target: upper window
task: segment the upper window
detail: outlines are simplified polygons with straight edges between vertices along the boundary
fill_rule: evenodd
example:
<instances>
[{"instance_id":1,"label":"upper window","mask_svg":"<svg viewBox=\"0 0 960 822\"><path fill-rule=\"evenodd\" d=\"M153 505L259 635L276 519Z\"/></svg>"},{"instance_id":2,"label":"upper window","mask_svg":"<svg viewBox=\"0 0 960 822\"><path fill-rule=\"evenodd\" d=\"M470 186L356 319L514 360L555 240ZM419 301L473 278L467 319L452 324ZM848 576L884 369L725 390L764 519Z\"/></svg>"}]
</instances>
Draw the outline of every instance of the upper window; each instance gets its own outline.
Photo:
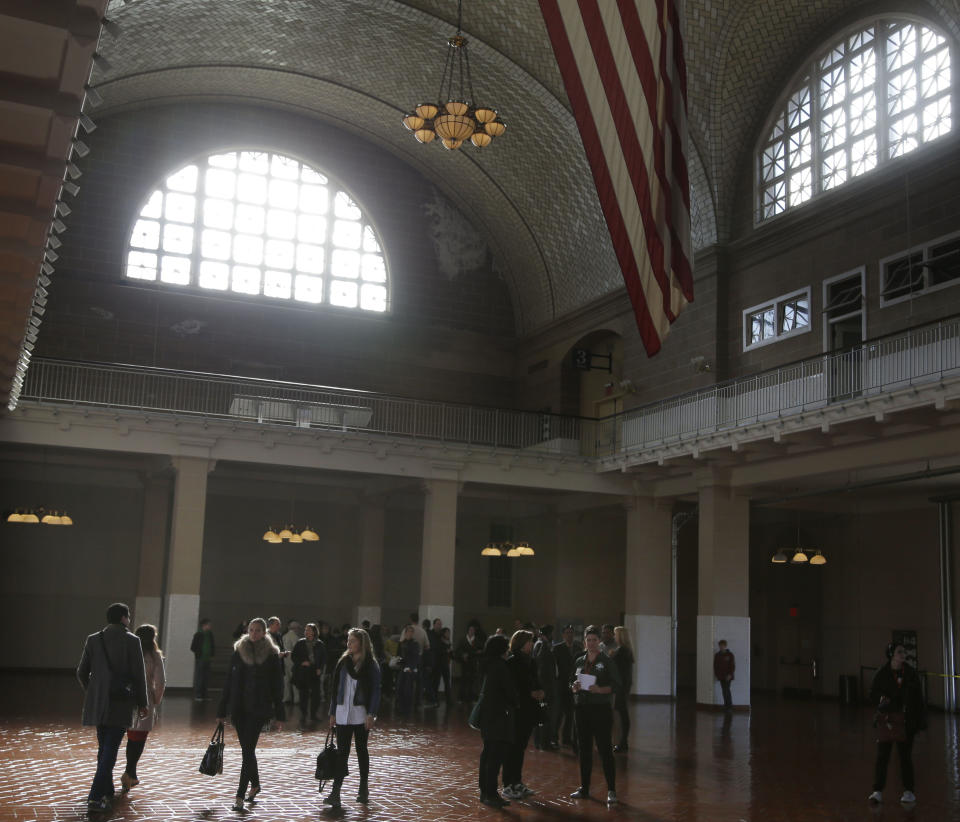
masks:
<instances>
[{"instance_id":1,"label":"upper window","mask_svg":"<svg viewBox=\"0 0 960 822\"><path fill-rule=\"evenodd\" d=\"M780 339L809 331L811 326L810 307L810 291L809 287L801 291L782 296L763 304L743 310L744 350L768 344Z\"/></svg>"},{"instance_id":2,"label":"upper window","mask_svg":"<svg viewBox=\"0 0 960 822\"><path fill-rule=\"evenodd\" d=\"M881 280L881 305L888 305L916 295L924 294L946 286L960 284L960 234L952 234L911 250L881 260L879 265Z\"/></svg>"},{"instance_id":3,"label":"upper window","mask_svg":"<svg viewBox=\"0 0 960 822\"><path fill-rule=\"evenodd\" d=\"M209 156L172 174L150 197L133 227L127 259L126 277L218 291L381 312L387 309L386 263L375 232L355 202L321 173L298 161L276 153L238 151Z\"/></svg>"},{"instance_id":4,"label":"upper window","mask_svg":"<svg viewBox=\"0 0 960 822\"><path fill-rule=\"evenodd\" d=\"M808 66L761 144L757 159L759 220L768 219L842 184L947 133L952 130L951 55L946 37L919 22L882 18L834 43Z\"/></svg>"}]
</instances>

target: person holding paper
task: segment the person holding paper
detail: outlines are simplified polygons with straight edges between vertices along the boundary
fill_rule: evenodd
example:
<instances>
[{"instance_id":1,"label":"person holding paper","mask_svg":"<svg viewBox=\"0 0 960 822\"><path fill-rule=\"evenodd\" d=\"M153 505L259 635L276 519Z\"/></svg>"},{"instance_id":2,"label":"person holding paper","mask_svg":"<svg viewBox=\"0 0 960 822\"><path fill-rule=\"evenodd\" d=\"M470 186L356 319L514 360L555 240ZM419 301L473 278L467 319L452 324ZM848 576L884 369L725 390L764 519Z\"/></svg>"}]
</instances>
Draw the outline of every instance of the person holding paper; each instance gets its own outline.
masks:
<instances>
[{"instance_id":1,"label":"person holding paper","mask_svg":"<svg viewBox=\"0 0 960 822\"><path fill-rule=\"evenodd\" d=\"M579 754L581 785L571 796L578 799L589 798L592 763L592 751L594 740L600 755L607 784L607 804L617 803L615 780L615 764L612 745L613 709L614 695L620 687L619 671L615 662L601 652L600 628L591 624L584 630L585 653L577 658L570 687L574 695L576 728L579 742Z\"/></svg>"}]
</instances>

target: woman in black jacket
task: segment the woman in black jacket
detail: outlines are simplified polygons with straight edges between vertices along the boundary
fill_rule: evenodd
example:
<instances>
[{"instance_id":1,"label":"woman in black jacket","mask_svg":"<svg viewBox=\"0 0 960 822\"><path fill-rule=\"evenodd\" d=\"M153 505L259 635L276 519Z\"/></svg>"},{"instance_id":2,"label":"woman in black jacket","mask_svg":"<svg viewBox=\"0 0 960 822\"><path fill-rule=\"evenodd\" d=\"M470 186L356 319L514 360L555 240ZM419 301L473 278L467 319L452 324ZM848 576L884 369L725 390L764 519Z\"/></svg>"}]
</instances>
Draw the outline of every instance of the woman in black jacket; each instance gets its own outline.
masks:
<instances>
[{"instance_id":1,"label":"woman in black jacket","mask_svg":"<svg viewBox=\"0 0 960 822\"><path fill-rule=\"evenodd\" d=\"M894 724L894 715L902 712L904 723L904 739L896 741L898 753L903 791L900 802L910 804L916 801L914 790L914 770L912 760L912 747L915 734L926 727L920 678L917 672L906 661L906 653L903 645L890 643L886 650L887 662L875 675L871 689L871 702L877 705L877 723ZM894 742L878 740L873 788L868 800L877 803L882 802L882 792L885 786L887 770Z\"/></svg>"},{"instance_id":2,"label":"woman in black jacket","mask_svg":"<svg viewBox=\"0 0 960 822\"><path fill-rule=\"evenodd\" d=\"M326 660L325 644L319 639L319 631L316 623L308 623L304 630L304 637L298 640L292 651L293 681L299 693L301 714L301 726L305 727L309 723L316 723L320 702L321 682Z\"/></svg>"},{"instance_id":3,"label":"woman in black jacket","mask_svg":"<svg viewBox=\"0 0 960 822\"><path fill-rule=\"evenodd\" d=\"M608 651L609 656L616 663L620 677L620 688L615 695L615 709L620 718L620 742L612 749L616 752L626 752L628 748L628 737L630 728L629 705L629 698L632 688L632 679L634 663L634 657L627 628L623 626L615 626L614 631L616 646Z\"/></svg>"},{"instance_id":4,"label":"woman in black jacket","mask_svg":"<svg viewBox=\"0 0 960 822\"><path fill-rule=\"evenodd\" d=\"M246 634L236 642L217 715L220 723L229 715L236 730L242 753L242 763L239 784L233 810L243 810L244 796L249 784L250 790L247 801L252 802L261 789L256 753L256 747L262 727L271 717L281 723L285 718L283 699L283 671L277 646L266 636L267 628L265 619L255 618L250 621Z\"/></svg>"},{"instance_id":5,"label":"woman in black jacket","mask_svg":"<svg viewBox=\"0 0 960 822\"><path fill-rule=\"evenodd\" d=\"M535 792L522 782L522 771L525 752L532 732L539 720L540 703L544 697L544 692L540 687L532 655L533 633L527 630L518 630L512 636L510 642L510 655L507 659L507 664L517 695L518 705L515 717L516 732L514 742L503 765L503 795L508 799L521 799Z\"/></svg>"},{"instance_id":6,"label":"woman in black jacket","mask_svg":"<svg viewBox=\"0 0 960 822\"><path fill-rule=\"evenodd\" d=\"M509 650L509 642L504 635L492 635L487 639L481 659L481 671L483 675L479 709L479 723L483 744L479 765L480 800L483 804L498 808L511 804L500 796L498 786L500 769L516 737L515 716L517 705L517 694L506 661Z\"/></svg>"}]
</instances>

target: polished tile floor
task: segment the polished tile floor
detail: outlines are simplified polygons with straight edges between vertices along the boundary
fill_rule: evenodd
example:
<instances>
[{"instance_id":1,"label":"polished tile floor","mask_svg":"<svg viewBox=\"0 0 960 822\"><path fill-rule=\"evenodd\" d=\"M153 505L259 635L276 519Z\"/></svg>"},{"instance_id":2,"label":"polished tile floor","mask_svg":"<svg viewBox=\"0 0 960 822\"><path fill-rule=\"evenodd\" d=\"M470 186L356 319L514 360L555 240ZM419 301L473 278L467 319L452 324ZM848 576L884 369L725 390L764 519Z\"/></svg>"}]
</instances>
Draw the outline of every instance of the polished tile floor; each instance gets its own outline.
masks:
<instances>
[{"instance_id":1,"label":"polished tile floor","mask_svg":"<svg viewBox=\"0 0 960 822\"><path fill-rule=\"evenodd\" d=\"M692 704L635 703L632 707L633 730L629 754L618 756L618 791L622 804L610 809L598 801L578 802L567 797L578 784L577 762L571 752L527 752L525 780L538 794L499 812L477 803L476 771L480 737L466 725L463 707L422 710L414 720L393 720L388 709L371 740L371 801L367 807L355 804L355 759L344 790L344 809L338 812L323 808L312 773L323 734L296 730L296 723L262 737L259 758L264 792L248 812L229 810L239 770L239 752L233 732L228 730L224 774L211 779L196 772L213 726L214 703L195 703L186 695L169 695L159 727L151 734L139 770L141 784L95 820L238 821L353 819L375 822L431 822L498 818L527 822L606 819L639 822L805 822L809 820L910 820L918 822L960 821L960 770L957 720L933 712L929 729L915 745L918 804L911 810L899 806L899 775L894 757L884 805L868 807L873 752L868 709L831 703L795 702L760 697L750 713L724 714L696 710ZM94 768L95 732L79 726L81 693L71 677L0 674L0 822L87 819L84 802ZM603 780L596 762L594 793L602 796Z\"/></svg>"}]
</instances>

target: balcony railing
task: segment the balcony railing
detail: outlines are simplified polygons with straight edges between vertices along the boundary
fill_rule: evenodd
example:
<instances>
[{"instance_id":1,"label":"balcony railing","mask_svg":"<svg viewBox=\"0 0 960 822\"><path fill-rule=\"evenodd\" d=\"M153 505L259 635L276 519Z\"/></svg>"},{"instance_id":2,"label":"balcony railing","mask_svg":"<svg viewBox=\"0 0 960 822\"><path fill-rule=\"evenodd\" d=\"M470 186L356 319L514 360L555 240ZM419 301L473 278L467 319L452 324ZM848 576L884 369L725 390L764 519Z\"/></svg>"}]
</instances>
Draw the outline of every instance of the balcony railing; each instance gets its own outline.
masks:
<instances>
[{"instance_id":1,"label":"balcony railing","mask_svg":"<svg viewBox=\"0 0 960 822\"><path fill-rule=\"evenodd\" d=\"M862 344L852 350L823 355L600 419L501 409L401 398L362 391L145 367L34 359L20 401L122 409L148 413L159 412L253 423L360 432L452 443L590 457L632 454L651 448L825 407L857 397L867 397L960 375L960 318L954 318Z\"/></svg>"}]
</instances>

